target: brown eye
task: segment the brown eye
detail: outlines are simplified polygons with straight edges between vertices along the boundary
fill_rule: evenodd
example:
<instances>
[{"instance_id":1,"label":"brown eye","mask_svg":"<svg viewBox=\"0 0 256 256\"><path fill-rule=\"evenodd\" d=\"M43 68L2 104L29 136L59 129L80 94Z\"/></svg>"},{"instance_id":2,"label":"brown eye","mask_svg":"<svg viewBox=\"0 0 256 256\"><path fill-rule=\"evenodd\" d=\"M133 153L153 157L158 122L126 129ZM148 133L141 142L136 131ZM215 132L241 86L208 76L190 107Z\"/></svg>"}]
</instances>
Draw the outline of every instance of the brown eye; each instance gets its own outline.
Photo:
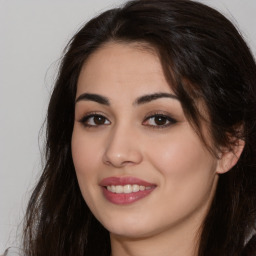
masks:
<instances>
[{"instance_id":1,"label":"brown eye","mask_svg":"<svg viewBox=\"0 0 256 256\"><path fill-rule=\"evenodd\" d=\"M107 118L102 115L94 114L90 114L90 115L83 117L80 121L84 126L89 127L95 127L105 125L109 125L110 123L110 122Z\"/></svg>"},{"instance_id":2,"label":"brown eye","mask_svg":"<svg viewBox=\"0 0 256 256\"><path fill-rule=\"evenodd\" d=\"M165 125L168 121L166 117L160 116L156 116L154 119L155 124L158 125Z\"/></svg>"},{"instance_id":3,"label":"brown eye","mask_svg":"<svg viewBox=\"0 0 256 256\"><path fill-rule=\"evenodd\" d=\"M169 116L161 114L156 114L151 116L150 116L146 118L146 119L143 123L143 125L148 126L150 126L156 128L162 128L167 127L177 122L177 121Z\"/></svg>"},{"instance_id":4,"label":"brown eye","mask_svg":"<svg viewBox=\"0 0 256 256\"><path fill-rule=\"evenodd\" d=\"M105 122L106 118L102 116L94 116L93 119L94 124L97 125L103 125Z\"/></svg>"}]
</instances>

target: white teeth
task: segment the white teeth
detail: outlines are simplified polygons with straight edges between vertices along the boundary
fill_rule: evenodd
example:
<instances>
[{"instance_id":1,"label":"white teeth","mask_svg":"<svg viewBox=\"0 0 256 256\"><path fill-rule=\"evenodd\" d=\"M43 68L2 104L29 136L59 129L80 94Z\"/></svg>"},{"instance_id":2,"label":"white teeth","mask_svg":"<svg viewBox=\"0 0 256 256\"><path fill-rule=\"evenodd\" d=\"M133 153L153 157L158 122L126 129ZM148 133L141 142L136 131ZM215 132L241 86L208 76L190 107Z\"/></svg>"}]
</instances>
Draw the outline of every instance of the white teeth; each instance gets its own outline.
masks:
<instances>
[{"instance_id":1,"label":"white teeth","mask_svg":"<svg viewBox=\"0 0 256 256\"><path fill-rule=\"evenodd\" d=\"M124 193L128 193L126 194L140 191L148 190L152 188L153 187L147 187L140 185L135 184L133 185L128 184L123 186L122 185L118 185L114 186L116 185L107 186L107 190L113 193L118 193L116 194Z\"/></svg>"},{"instance_id":2,"label":"white teeth","mask_svg":"<svg viewBox=\"0 0 256 256\"><path fill-rule=\"evenodd\" d=\"M132 188L133 193L134 192L138 192L140 190L140 186L138 185L133 185Z\"/></svg>"},{"instance_id":3,"label":"white teeth","mask_svg":"<svg viewBox=\"0 0 256 256\"><path fill-rule=\"evenodd\" d=\"M123 186L119 185L115 187L117 188L114 190L116 190L115 193L123 193L124 191L124 190Z\"/></svg>"},{"instance_id":4,"label":"white teeth","mask_svg":"<svg viewBox=\"0 0 256 256\"><path fill-rule=\"evenodd\" d=\"M145 186L140 186L139 189L140 187L140 191L144 191L145 190Z\"/></svg>"},{"instance_id":5,"label":"white teeth","mask_svg":"<svg viewBox=\"0 0 256 256\"><path fill-rule=\"evenodd\" d=\"M132 185L125 185L123 188L123 192L126 193L131 193L132 191Z\"/></svg>"}]
</instances>

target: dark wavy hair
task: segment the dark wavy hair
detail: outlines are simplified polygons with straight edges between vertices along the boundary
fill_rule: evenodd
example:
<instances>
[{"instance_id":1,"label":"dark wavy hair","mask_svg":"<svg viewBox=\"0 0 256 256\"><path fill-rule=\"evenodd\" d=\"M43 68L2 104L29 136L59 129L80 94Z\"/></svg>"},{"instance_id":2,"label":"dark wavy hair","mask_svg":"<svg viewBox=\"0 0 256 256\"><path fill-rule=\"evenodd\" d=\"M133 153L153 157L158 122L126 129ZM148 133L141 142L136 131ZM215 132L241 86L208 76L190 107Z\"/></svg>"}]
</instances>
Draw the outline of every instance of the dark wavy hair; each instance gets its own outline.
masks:
<instances>
[{"instance_id":1,"label":"dark wavy hair","mask_svg":"<svg viewBox=\"0 0 256 256\"><path fill-rule=\"evenodd\" d=\"M216 193L209 211L202 225L198 256L221 256L250 255L253 245L249 240L255 229L256 210L256 66L252 54L236 28L225 17L215 10L200 3L188 0L134 0L121 7L107 11L86 23L72 39L65 50L49 105L47 119L46 148L45 152L46 162L43 172L29 202L26 214L24 232L24 247L26 256L60 256L71 255L80 256L84 255L97 256L110 255L111 249L108 231L100 224L92 214L82 196L79 188L71 155L71 139L74 121L74 110L77 81L82 66L90 55L105 43L110 41L126 43L135 42L145 43L153 47L158 54L166 77L181 102L185 115L213 155L223 147L232 150L238 140L243 140L245 144L243 152L238 162L229 172L220 175ZM202 101L209 117L209 131L213 139L213 146L204 140L201 129L202 117L197 103Z\"/></svg>"}]
</instances>

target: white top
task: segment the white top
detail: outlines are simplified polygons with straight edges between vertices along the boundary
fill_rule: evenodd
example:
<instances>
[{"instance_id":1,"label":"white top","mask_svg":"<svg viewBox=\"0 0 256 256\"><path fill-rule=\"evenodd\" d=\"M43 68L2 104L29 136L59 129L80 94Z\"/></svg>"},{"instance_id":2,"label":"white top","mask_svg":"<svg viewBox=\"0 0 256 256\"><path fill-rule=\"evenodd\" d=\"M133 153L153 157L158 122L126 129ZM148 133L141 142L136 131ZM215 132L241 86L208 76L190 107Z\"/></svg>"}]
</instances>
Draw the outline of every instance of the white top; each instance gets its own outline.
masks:
<instances>
[{"instance_id":1,"label":"white top","mask_svg":"<svg viewBox=\"0 0 256 256\"><path fill-rule=\"evenodd\" d=\"M0 255L1 256L24 256L24 254L22 250L16 247L17 248L13 247L9 247L11 248L6 249L3 255Z\"/></svg>"}]
</instances>

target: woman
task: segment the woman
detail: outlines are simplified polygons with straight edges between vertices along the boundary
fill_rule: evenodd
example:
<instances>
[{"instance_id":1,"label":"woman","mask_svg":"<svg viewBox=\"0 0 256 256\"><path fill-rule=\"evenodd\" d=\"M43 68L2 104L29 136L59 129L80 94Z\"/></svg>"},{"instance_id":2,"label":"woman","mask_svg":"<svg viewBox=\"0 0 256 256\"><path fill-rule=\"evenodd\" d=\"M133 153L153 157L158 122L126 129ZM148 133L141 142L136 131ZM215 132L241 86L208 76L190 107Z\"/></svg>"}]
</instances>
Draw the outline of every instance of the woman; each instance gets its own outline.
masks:
<instances>
[{"instance_id":1,"label":"woman","mask_svg":"<svg viewBox=\"0 0 256 256\"><path fill-rule=\"evenodd\" d=\"M24 236L25 255L161 255L253 255L255 224L256 150L255 146L256 132L255 120L256 112L256 66L248 47L232 24L218 12L202 4L187 0L144 0L128 2L123 8L110 10L91 20L75 35L67 47L49 105L47 121L46 166L30 200L27 211Z\"/></svg>"}]
</instances>

